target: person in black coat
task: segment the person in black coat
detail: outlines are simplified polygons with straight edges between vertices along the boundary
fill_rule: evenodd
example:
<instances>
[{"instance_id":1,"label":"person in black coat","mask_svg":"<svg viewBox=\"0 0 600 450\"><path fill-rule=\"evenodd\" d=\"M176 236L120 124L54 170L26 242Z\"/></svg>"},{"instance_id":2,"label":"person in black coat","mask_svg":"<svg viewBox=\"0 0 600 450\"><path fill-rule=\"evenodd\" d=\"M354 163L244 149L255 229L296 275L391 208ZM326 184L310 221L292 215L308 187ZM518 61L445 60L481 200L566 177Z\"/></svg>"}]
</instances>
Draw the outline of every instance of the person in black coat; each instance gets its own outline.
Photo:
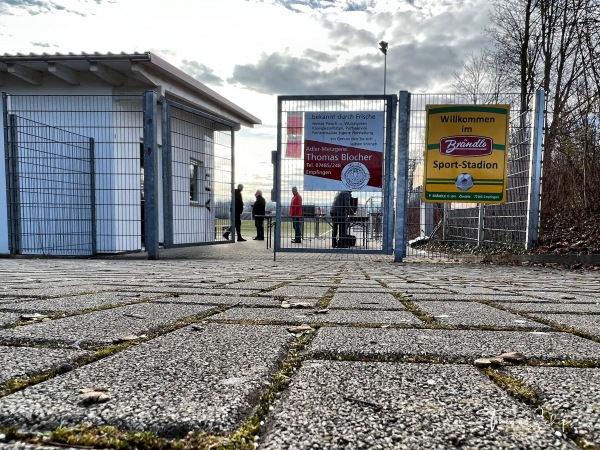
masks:
<instances>
[{"instance_id":1,"label":"person in black coat","mask_svg":"<svg viewBox=\"0 0 600 450\"><path fill-rule=\"evenodd\" d=\"M264 218L266 210L266 202L263 196L261 190L257 190L255 194L256 200L253 205L252 214L254 218L255 222L255 226L257 231L257 235L252 240L264 240Z\"/></svg>"},{"instance_id":2,"label":"person in black coat","mask_svg":"<svg viewBox=\"0 0 600 450\"><path fill-rule=\"evenodd\" d=\"M235 227L237 235L237 241L242 242L246 241L241 235L241 217L243 210L244 205L243 201L242 192L244 186L239 183L236 190L235 188L234 203ZM223 237L228 240L230 235L231 229L229 228L223 233Z\"/></svg>"},{"instance_id":3,"label":"person in black coat","mask_svg":"<svg viewBox=\"0 0 600 450\"><path fill-rule=\"evenodd\" d=\"M244 206L242 194L242 191L244 187L242 184L238 184L237 188L235 191L235 225L237 236L237 241L242 242L246 241L241 234L241 217L243 210Z\"/></svg>"},{"instance_id":4,"label":"person in black coat","mask_svg":"<svg viewBox=\"0 0 600 450\"><path fill-rule=\"evenodd\" d=\"M352 211L351 192L349 191L340 191L335 198L331 208L331 214L333 227L332 232L332 248L346 248L349 246L347 240L348 216L352 214L353 210Z\"/></svg>"}]
</instances>

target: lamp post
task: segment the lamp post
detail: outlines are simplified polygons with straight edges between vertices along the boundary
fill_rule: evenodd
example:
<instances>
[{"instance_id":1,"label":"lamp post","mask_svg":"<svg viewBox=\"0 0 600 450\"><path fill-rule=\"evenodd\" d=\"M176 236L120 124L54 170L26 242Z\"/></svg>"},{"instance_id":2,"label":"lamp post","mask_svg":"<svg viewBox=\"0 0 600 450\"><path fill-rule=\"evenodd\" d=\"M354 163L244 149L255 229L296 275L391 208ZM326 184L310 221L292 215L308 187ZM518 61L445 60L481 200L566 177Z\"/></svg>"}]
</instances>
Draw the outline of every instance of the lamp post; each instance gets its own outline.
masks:
<instances>
[{"instance_id":1,"label":"lamp post","mask_svg":"<svg viewBox=\"0 0 600 450\"><path fill-rule=\"evenodd\" d=\"M384 87L383 92L385 96L386 93L386 73L387 59L387 55L388 43L382 40L379 44L379 48L384 55Z\"/></svg>"}]
</instances>

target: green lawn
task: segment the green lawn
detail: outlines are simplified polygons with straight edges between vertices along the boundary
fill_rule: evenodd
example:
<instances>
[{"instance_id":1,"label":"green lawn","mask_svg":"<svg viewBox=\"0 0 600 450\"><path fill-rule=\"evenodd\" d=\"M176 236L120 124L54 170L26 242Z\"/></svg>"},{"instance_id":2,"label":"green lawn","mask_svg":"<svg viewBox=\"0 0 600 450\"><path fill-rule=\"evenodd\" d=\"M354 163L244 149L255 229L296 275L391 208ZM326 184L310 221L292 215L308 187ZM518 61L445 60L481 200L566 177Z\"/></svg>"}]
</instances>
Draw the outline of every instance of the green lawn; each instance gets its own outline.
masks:
<instances>
[{"instance_id":1,"label":"green lawn","mask_svg":"<svg viewBox=\"0 0 600 450\"><path fill-rule=\"evenodd\" d=\"M316 225L314 221L305 221L303 229L303 235L313 237L321 237L323 238L330 237L331 231L331 226L324 221L320 221L318 233L316 233ZM242 236L247 239L256 236L256 229L254 224L254 220L242 220ZM293 236L294 232L291 221L284 221L282 224L282 236ZM268 234L267 223L265 220L265 236ZM274 235L274 228L272 231Z\"/></svg>"}]
</instances>

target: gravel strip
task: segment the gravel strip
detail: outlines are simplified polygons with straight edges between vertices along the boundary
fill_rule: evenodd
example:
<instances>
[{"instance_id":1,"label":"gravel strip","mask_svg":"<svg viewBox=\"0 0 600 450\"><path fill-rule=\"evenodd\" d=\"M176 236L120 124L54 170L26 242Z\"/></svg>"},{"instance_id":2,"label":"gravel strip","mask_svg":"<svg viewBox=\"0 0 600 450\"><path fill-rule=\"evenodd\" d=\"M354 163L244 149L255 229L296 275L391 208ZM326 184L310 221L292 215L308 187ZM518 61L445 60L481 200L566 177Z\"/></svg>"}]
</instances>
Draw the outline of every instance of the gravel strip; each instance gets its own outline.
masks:
<instances>
[{"instance_id":1,"label":"gravel strip","mask_svg":"<svg viewBox=\"0 0 600 450\"><path fill-rule=\"evenodd\" d=\"M333 358L340 356L370 358L380 356L394 358L417 356L473 360L482 357L496 356L509 351L517 351L529 358L535 358L546 361L569 360L589 360L600 361L600 343L577 337L568 333L503 331L411 329L368 329L337 327L321 327L309 347L309 352L314 355L326 355Z\"/></svg>"},{"instance_id":2,"label":"gravel strip","mask_svg":"<svg viewBox=\"0 0 600 450\"><path fill-rule=\"evenodd\" d=\"M524 406L517 403L493 385L481 372L470 366L443 365L308 361L301 368L289 389L277 403L267 421L261 447L265 450L280 449L421 449L463 448L492 449L559 449L576 448L554 435L554 431Z\"/></svg>"},{"instance_id":3,"label":"gravel strip","mask_svg":"<svg viewBox=\"0 0 600 450\"><path fill-rule=\"evenodd\" d=\"M253 412L260 393L265 390L264 382L270 379L294 338L282 327L235 325L207 325L203 332L188 327L131 348L112 356L0 399L0 422L7 426L16 426L27 431L50 430L60 426L73 426L89 422L92 426L113 425L129 430L154 432L162 436L185 436L188 431L205 431L213 433L234 432ZM108 402L88 405L82 404L78 391L85 387L107 389L111 397Z\"/></svg>"}]
</instances>

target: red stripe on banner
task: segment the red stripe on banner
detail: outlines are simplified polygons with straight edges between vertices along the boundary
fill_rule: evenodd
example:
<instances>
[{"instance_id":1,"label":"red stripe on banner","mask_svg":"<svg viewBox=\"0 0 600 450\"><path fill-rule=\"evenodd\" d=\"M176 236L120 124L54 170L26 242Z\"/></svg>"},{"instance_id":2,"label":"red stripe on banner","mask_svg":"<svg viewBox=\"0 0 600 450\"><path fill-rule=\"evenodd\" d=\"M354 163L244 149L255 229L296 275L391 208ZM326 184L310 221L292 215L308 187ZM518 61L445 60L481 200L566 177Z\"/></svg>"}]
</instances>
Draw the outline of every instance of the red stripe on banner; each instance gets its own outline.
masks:
<instances>
[{"instance_id":1,"label":"red stripe on banner","mask_svg":"<svg viewBox=\"0 0 600 450\"><path fill-rule=\"evenodd\" d=\"M302 155L302 146L300 141L296 141L298 142L287 142L286 147L285 157L290 158L300 158Z\"/></svg>"}]
</instances>

